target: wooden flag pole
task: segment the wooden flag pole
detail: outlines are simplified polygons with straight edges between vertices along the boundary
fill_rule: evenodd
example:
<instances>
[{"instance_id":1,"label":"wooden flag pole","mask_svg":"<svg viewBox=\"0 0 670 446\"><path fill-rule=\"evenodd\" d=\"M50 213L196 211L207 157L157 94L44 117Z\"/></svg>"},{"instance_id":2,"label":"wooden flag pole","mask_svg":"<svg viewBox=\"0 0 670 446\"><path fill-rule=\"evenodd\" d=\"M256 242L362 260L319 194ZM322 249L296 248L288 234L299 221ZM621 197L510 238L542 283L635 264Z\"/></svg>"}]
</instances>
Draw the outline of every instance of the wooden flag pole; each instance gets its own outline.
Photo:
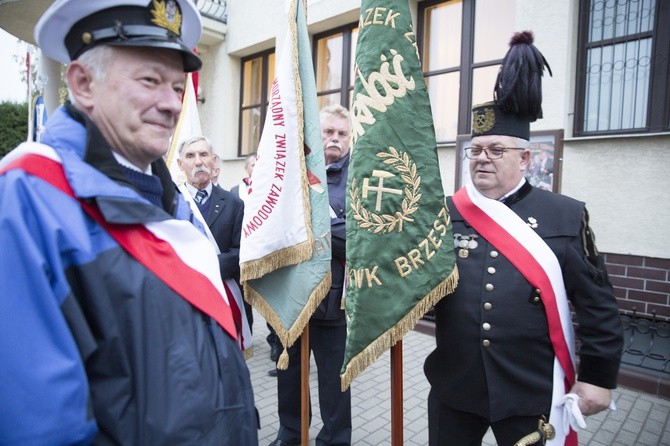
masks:
<instances>
[{"instance_id":1,"label":"wooden flag pole","mask_svg":"<svg viewBox=\"0 0 670 446\"><path fill-rule=\"evenodd\" d=\"M309 442L309 413L310 409L309 396L309 377L310 359L309 336L309 323L307 323L301 336L301 349L300 353L301 357L301 446L308 446Z\"/></svg>"},{"instance_id":2,"label":"wooden flag pole","mask_svg":"<svg viewBox=\"0 0 670 446\"><path fill-rule=\"evenodd\" d=\"M391 446L403 446L403 407L404 403L403 398L403 369L402 346L402 338L395 345L391 347L391 433L392 437Z\"/></svg>"}]
</instances>

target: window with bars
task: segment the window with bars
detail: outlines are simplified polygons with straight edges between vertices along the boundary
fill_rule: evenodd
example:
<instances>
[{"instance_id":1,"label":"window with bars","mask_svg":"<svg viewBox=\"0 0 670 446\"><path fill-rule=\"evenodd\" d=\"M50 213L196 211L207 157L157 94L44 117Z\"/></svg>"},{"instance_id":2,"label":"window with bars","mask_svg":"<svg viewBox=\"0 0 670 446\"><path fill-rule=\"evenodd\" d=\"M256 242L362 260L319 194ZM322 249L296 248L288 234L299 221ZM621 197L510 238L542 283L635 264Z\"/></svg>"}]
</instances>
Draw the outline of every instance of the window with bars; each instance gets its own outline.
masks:
<instances>
[{"instance_id":1,"label":"window with bars","mask_svg":"<svg viewBox=\"0 0 670 446\"><path fill-rule=\"evenodd\" d=\"M670 93L668 59L670 51L670 2L662 0L581 0L576 98L575 133L579 135L656 132L670 129L669 111Z\"/></svg>"},{"instance_id":2,"label":"window with bars","mask_svg":"<svg viewBox=\"0 0 670 446\"><path fill-rule=\"evenodd\" d=\"M240 112L238 147L238 156L245 156L257 151L271 93L271 87L274 77L275 54L273 49L242 59L241 79Z\"/></svg>"}]
</instances>

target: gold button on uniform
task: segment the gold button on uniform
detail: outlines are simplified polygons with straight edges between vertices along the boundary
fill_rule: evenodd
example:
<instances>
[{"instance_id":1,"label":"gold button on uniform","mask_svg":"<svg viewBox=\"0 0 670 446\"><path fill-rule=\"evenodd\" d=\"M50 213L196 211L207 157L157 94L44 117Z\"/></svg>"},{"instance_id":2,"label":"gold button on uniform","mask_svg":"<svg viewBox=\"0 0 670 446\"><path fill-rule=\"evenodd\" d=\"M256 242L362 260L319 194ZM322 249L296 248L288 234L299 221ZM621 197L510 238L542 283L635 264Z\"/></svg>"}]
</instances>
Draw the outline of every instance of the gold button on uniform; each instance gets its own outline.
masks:
<instances>
[{"instance_id":1,"label":"gold button on uniform","mask_svg":"<svg viewBox=\"0 0 670 446\"><path fill-rule=\"evenodd\" d=\"M487 271L490 274L494 274L496 273L496 269L493 267L489 267L488 266Z\"/></svg>"},{"instance_id":2,"label":"gold button on uniform","mask_svg":"<svg viewBox=\"0 0 670 446\"><path fill-rule=\"evenodd\" d=\"M489 331L491 329L491 325L488 323L484 323L482 326L485 331Z\"/></svg>"},{"instance_id":3,"label":"gold button on uniform","mask_svg":"<svg viewBox=\"0 0 670 446\"><path fill-rule=\"evenodd\" d=\"M485 347L489 347L490 345L490 341L488 339L484 339L486 340L483 340L482 345Z\"/></svg>"},{"instance_id":4,"label":"gold button on uniform","mask_svg":"<svg viewBox=\"0 0 670 446\"><path fill-rule=\"evenodd\" d=\"M491 310L492 308L492 304L487 302L487 303L484 304L484 309L487 310Z\"/></svg>"},{"instance_id":5,"label":"gold button on uniform","mask_svg":"<svg viewBox=\"0 0 670 446\"><path fill-rule=\"evenodd\" d=\"M490 257L493 258L497 258L499 254L497 251L491 251L490 253Z\"/></svg>"},{"instance_id":6,"label":"gold button on uniform","mask_svg":"<svg viewBox=\"0 0 670 446\"><path fill-rule=\"evenodd\" d=\"M485 289L488 291L492 291L494 289L494 285L489 283L487 285L486 283Z\"/></svg>"}]
</instances>

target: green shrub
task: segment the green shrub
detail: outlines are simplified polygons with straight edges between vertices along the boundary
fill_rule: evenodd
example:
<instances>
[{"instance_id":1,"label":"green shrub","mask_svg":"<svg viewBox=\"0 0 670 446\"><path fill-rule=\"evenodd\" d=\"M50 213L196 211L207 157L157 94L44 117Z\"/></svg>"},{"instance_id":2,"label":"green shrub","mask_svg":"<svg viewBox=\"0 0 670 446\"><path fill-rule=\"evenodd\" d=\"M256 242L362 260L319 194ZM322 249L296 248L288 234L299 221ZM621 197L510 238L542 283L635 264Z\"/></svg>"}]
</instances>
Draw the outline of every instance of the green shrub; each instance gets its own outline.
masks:
<instances>
[{"instance_id":1,"label":"green shrub","mask_svg":"<svg viewBox=\"0 0 670 446\"><path fill-rule=\"evenodd\" d=\"M0 102L0 158L6 154L21 143L27 140L28 124L28 107L27 103L4 102Z\"/></svg>"}]
</instances>

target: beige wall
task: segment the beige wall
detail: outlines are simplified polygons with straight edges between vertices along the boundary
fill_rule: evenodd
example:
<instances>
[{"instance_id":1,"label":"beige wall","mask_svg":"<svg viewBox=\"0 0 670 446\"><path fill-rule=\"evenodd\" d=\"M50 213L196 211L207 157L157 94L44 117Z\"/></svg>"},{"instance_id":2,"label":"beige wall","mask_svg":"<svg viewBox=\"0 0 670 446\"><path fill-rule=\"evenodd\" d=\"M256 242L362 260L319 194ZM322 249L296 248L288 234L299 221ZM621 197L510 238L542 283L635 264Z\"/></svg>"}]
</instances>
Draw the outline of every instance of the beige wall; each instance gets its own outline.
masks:
<instances>
[{"instance_id":1,"label":"beige wall","mask_svg":"<svg viewBox=\"0 0 670 446\"><path fill-rule=\"evenodd\" d=\"M663 258L670 258L670 238L667 233L670 228L670 200L667 195L670 190L670 176L667 171L670 164L670 135L623 138L584 139L566 142L564 151L562 193L586 202L590 214L592 227L597 237L597 245L601 251L606 252Z\"/></svg>"},{"instance_id":2,"label":"beige wall","mask_svg":"<svg viewBox=\"0 0 670 446\"><path fill-rule=\"evenodd\" d=\"M243 161L237 158L237 141L239 117L240 65L240 58L229 57L227 50L227 41L211 46L202 56L204 62L200 77L201 89L205 99L205 103L199 105L201 125L204 134L212 140L216 152L221 158L223 162L219 180L220 184L227 189L238 182L243 176Z\"/></svg>"},{"instance_id":3,"label":"beige wall","mask_svg":"<svg viewBox=\"0 0 670 446\"><path fill-rule=\"evenodd\" d=\"M670 188L670 176L665 171L670 164L670 135L611 138L572 138L572 130L578 0L516 0L516 30L534 30L536 43L548 60L554 77L544 76L544 118L531 126L533 130L564 129L565 135L561 180L561 192L587 203L599 249L605 252L664 258L670 258L670 200L666 197ZM207 100L200 108L203 131L211 137L225 162L221 182L226 188L235 184L243 177L243 160L237 158L238 113L240 81L240 58L276 46L279 51L283 42L287 17L285 0L246 0L229 2L228 32L224 43L210 47L204 55L203 86ZM357 21L360 0L309 0L308 5L308 21L311 35ZM456 155L454 146L438 149L443 185L447 195L454 192ZM415 14L417 1L410 0Z\"/></svg>"}]
</instances>

